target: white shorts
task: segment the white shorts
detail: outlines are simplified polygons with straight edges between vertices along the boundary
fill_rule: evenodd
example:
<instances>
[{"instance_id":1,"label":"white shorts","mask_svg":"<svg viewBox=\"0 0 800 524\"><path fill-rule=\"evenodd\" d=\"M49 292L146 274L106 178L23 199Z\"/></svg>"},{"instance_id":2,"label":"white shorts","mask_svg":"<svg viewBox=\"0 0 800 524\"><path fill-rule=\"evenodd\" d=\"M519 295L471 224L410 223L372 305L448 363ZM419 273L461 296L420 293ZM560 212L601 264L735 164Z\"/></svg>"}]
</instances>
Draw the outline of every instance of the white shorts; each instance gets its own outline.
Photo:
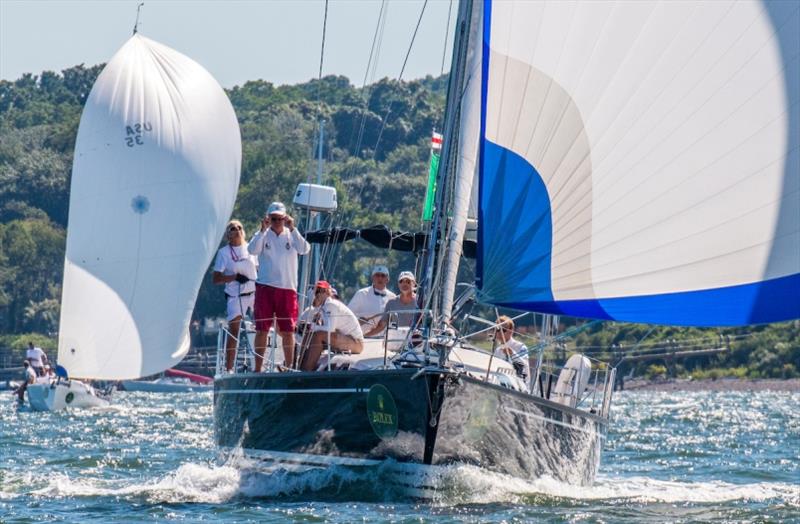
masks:
<instances>
[{"instance_id":1,"label":"white shorts","mask_svg":"<svg viewBox=\"0 0 800 524\"><path fill-rule=\"evenodd\" d=\"M253 292L251 294L239 297L229 297L227 300L227 320L229 322L239 316L243 316L248 310L253 311L255 297Z\"/></svg>"}]
</instances>

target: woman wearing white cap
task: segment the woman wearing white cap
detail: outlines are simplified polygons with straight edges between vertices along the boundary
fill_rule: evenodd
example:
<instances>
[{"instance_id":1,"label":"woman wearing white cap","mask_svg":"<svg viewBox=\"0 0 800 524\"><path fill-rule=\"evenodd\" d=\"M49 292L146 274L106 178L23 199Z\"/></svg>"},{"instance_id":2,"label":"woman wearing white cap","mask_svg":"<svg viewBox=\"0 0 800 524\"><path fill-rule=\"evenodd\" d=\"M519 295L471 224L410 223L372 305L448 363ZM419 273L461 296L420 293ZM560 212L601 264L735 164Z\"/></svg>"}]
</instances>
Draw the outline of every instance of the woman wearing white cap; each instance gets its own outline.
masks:
<instances>
[{"instance_id":1,"label":"woman wearing white cap","mask_svg":"<svg viewBox=\"0 0 800 524\"><path fill-rule=\"evenodd\" d=\"M377 326L378 318L384 312L387 302L397 296L387 288L389 277L389 271L387 267L383 265L377 265L373 268L371 276L372 285L357 291L353 296L348 305L349 309L358 317L362 327L366 332Z\"/></svg>"},{"instance_id":2,"label":"woman wearing white cap","mask_svg":"<svg viewBox=\"0 0 800 524\"><path fill-rule=\"evenodd\" d=\"M226 344L226 369L229 373L233 369L240 325L243 316L248 309L253 310L256 273L257 259L248 253L245 241L245 233L241 222L237 220L231 220L226 227L226 233L228 244L218 250L213 270L213 284L224 284L227 301L227 319L229 327L229 332Z\"/></svg>"},{"instance_id":3,"label":"woman wearing white cap","mask_svg":"<svg viewBox=\"0 0 800 524\"><path fill-rule=\"evenodd\" d=\"M400 312L408 310L417 310L418 308L415 291L416 281L413 273L409 271L402 271L398 277L398 284L400 295L393 299L387 301L384 311L385 313L376 327L364 335L368 337L376 335L382 332L386 327L388 323L388 313L395 312ZM416 313L398 313L397 316L398 327L412 327L415 321Z\"/></svg>"},{"instance_id":4,"label":"woman wearing white cap","mask_svg":"<svg viewBox=\"0 0 800 524\"><path fill-rule=\"evenodd\" d=\"M307 254L310 250L310 246L295 227L293 218L287 214L285 205L280 202L273 202L268 208L266 216L262 219L261 228L250 241L248 249L251 254L258 256L259 268L256 284L255 307L256 332L255 343L255 371L260 372L267 341L267 337L274 317L281 337L286 365L291 367L294 360L294 332L298 316L297 290L298 284L298 256Z\"/></svg>"}]
</instances>

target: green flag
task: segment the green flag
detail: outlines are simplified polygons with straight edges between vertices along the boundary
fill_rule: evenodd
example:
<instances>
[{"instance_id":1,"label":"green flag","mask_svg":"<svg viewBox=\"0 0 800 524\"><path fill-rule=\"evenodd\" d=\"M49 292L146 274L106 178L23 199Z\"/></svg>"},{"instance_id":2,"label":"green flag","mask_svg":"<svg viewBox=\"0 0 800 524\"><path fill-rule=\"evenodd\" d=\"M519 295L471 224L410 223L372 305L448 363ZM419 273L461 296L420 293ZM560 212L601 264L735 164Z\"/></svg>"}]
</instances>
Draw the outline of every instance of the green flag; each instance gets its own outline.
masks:
<instances>
[{"instance_id":1,"label":"green flag","mask_svg":"<svg viewBox=\"0 0 800 524\"><path fill-rule=\"evenodd\" d=\"M422 218L423 221L432 221L433 207L436 188L436 178L438 170L440 156L436 153L432 153L431 156L428 182Z\"/></svg>"}]
</instances>

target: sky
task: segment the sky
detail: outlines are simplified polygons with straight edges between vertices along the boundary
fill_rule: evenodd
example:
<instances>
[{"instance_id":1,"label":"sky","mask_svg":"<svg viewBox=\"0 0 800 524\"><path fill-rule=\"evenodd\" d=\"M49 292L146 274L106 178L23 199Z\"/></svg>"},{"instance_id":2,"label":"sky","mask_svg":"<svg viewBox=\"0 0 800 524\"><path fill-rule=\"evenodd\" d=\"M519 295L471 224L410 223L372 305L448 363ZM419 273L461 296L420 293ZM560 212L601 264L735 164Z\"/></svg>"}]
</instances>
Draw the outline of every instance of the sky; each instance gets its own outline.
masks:
<instances>
[{"instance_id":1,"label":"sky","mask_svg":"<svg viewBox=\"0 0 800 524\"><path fill-rule=\"evenodd\" d=\"M230 88L250 80L263 79L278 85L304 82L318 75L325 4L323 0L143 0L139 33L174 48L199 62L225 87ZM0 79L15 80L25 73L38 74L45 70L59 71L82 63L89 66L108 61L132 34L138 1L124 0L0 0ZM329 0L323 74L345 74L357 87L363 83L371 45L381 7L380 0ZM368 81L398 76L423 4L423 0L388 0L381 48L375 71L368 74ZM403 78L412 79L441 73L450 0L429 0ZM448 71L457 3L453 1L444 71Z\"/></svg>"}]
</instances>

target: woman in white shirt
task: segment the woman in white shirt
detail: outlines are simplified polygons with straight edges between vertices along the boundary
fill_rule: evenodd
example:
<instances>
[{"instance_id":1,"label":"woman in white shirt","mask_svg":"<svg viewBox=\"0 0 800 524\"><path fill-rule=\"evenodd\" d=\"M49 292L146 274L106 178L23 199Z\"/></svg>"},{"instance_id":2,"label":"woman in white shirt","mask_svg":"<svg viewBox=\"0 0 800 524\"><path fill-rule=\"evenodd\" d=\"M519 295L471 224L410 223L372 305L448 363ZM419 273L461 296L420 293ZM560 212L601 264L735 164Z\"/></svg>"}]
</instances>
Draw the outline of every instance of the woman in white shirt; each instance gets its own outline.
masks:
<instances>
[{"instance_id":1,"label":"woman in white shirt","mask_svg":"<svg viewBox=\"0 0 800 524\"><path fill-rule=\"evenodd\" d=\"M231 372L234 366L240 326L243 315L253 308L257 261L256 257L249 254L245 240L245 232L241 223L237 220L231 220L226 227L226 233L228 244L219 249L216 256L213 273L213 284L224 285L227 305L228 337L226 341L226 371Z\"/></svg>"},{"instance_id":2,"label":"woman in white shirt","mask_svg":"<svg viewBox=\"0 0 800 524\"><path fill-rule=\"evenodd\" d=\"M513 319L507 316L503 315L496 320L495 336L499 344L495 350L495 355L505 359L513 365L518 376L527 382L530 372L530 367L527 348L524 344L513 337L515 326Z\"/></svg>"}]
</instances>

